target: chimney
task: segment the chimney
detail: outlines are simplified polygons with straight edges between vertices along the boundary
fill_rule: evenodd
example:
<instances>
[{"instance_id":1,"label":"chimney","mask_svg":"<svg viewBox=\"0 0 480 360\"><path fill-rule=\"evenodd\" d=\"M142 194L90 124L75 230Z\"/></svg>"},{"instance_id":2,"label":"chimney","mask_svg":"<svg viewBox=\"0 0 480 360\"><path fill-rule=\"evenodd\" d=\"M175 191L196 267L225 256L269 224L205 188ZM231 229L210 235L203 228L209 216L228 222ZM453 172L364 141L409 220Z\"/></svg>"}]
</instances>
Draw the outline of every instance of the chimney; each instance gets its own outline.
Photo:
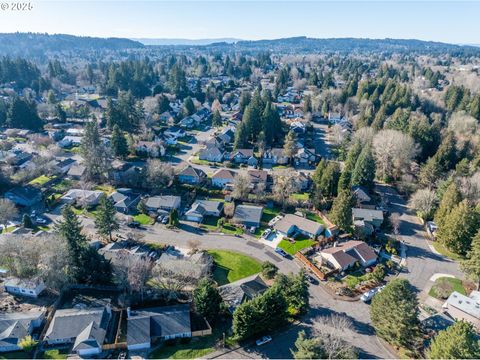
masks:
<instances>
[{"instance_id":1,"label":"chimney","mask_svg":"<svg viewBox=\"0 0 480 360\"><path fill-rule=\"evenodd\" d=\"M127 307L127 319L131 317L131 308L129 307Z\"/></svg>"}]
</instances>

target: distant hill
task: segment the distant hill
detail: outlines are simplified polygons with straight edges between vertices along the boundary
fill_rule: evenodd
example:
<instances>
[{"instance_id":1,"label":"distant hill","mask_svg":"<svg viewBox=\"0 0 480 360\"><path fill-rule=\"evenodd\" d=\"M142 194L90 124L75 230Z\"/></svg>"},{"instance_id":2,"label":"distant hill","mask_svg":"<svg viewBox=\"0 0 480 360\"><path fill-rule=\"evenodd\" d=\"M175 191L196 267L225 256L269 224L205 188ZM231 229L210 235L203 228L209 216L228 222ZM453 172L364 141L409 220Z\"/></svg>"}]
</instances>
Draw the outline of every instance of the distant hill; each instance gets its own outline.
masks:
<instances>
[{"instance_id":1,"label":"distant hill","mask_svg":"<svg viewBox=\"0 0 480 360\"><path fill-rule=\"evenodd\" d=\"M0 55L38 56L43 53L48 52L76 51L93 50L117 50L143 48L144 46L142 43L128 39L120 38L81 37L72 35L58 34L53 35L36 33L0 33Z\"/></svg>"},{"instance_id":2,"label":"distant hill","mask_svg":"<svg viewBox=\"0 0 480 360\"><path fill-rule=\"evenodd\" d=\"M197 39L165 38L131 38L134 40L146 45L164 46L179 45L193 46L198 45L209 45L215 43L234 43L242 40L241 39L229 38L204 39Z\"/></svg>"}]
</instances>

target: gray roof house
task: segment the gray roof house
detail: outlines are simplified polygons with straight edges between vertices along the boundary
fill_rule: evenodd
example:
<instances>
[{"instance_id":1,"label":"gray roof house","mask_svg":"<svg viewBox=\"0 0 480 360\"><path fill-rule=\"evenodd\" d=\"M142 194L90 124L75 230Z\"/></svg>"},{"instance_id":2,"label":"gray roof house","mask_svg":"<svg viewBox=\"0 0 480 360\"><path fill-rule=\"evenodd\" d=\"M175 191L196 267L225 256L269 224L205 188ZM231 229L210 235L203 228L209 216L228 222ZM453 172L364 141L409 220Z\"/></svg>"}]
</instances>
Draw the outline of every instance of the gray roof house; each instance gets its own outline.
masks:
<instances>
[{"instance_id":1,"label":"gray roof house","mask_svg":"<svg viewBox=\"0 0 480 360\"><path fill-rule=\"evenodd\" d=\"M207 177L206 173L202 170L197 168L195 168L189 165L180 172L177 176L180 183L189 184L199 184L203 182Z\"/></svg>"},{"instance_id":2,"label":"gray roof house","mask_svg":"<svg viewBox=\"0 0 480 360\"><path fill-rule=\"evenodd\" d=\"M62 201L69 204L75 204L81 206L93 206L98 205L100 201L105 195L104 191L96 190L89 190L75 189L71 189L63 196L61 198Z\"/></svg>"},{"instance_id":3,"label":"gray roof house","mask_svg":"<svg viewBox=\"0 0 480 360\"><path fill-rule=\"evenodd\" d=\"M145 203L146 207L149 212L157 212L162 210L169 212L180 207L181 203L181 196L176 196L166 195L164 196L159 196L149 197Z\"/></svg>"},{"instance_id":4,"label":"gray roof house","mask_svg":"<svg viewBox=\"0 0 480 360\"><path fill-rule=\"evenodd\" d=\"M236 308L244 302L251 300L257 296L263 294L268 288L264 281L257 275L255 275L224 285L219 287L219 292L223 300L228 304L230 312L233 313Z\"/></svg>"},{"instance_id":5,"label":"gray roof house","mask_svg":"<svg viewBox=\"0 0 480 360\"><path fill-rule=\"evenodd\" d=\"M19 341L27 336L32 334L33 331L41 326L45 317L45 309L33 309L29 311L9 313L0 313L0 352L8 352L22 350L18 345Z\"/></svg>"},{"instance_id":6,"label":"gray roof house","mask_svg":"<svg viewBox=\"0 0 480 360\"><path fill-rule=\"evenodd\" d=\"M202 160L212 162L222 162L224 159L224 151L220 150L218 147L214 146L210 147L208 147L199 151L199 159Z\"/></svg>"},{"instance_id":7,"label":"gray roof house","mask_svg":"<svg viewBox=\"0 0 480 360\"><path fill-rule=\"evenodd\" d=\"M250 205L238 205L235 209L233 220L236 223L242 224L248 227L259 227L260 225L263 212L263 207Z\"/></svg>"},{"instance_id":8,"label":"gray roof house","mask_svg":"<svg viewBox=\"0 0 480 360\"><path fill-rule=\"evenodd\" d=\"M442 307L445 312L455 320L462 320L471 323L476 329L478 332L480 329L480 291L472 291L470 296L463 295L456 291L454 291L449 297L446 301Z\"/></svg>"},{"instance_id":9,"label":"gray roof house","mask_svg":"<svg viewBox=\"0 0 480 360\"><path fill-rule=\"evenodd\" d=\"M212 186L220 188L224 188L227 184L233 184L235 177L237 174L236 172L228 169L220 169L214 173L211 178L211 180Z\"/></svg>"},{"instance_id":10,"label":"gray roof house","mask_svg":"<svg viewBox=\"0 0 480 360\"><path fill-rule=\"evenodd\" d=\"M16 205L20 206L29 207L34 205L38 203L42 200L42 192L39 190L31 186L24 186L20 187L16 187L6 192L4 196L11 201Z\"/></svg>"},{"instance_id":11,"label":"gray roof house","mask_svg":"<svg viewBox=\"0 0 480 360\"><path fill-rule=\"evenodd\" d=\"M29 297L36 298L47 288L42 280L38 278L29 279L9 278L4 284L5 291L14 295L19 295Z\"/></svg>"},{"instance_id":12,"label":"gray roof house","mask_svg":"<svg viewBox=\"0 0 480 360\"><path fill-rule=\"evenodd\" d=\"M324 229L323 224L302 217L297 215L291 214L287 214L279 220L274 224L273 228L279 232L287 236L293 236L299 233L303 234L309 237L314 238L322 233Z\"/></svg>"},{"instance_id":13,"label":"gray roof house","mask_svg":"<svg viewBox=\"0 0 480 360\"><path fill-rule=\"evenodd\" d=\"M74 308L57 310L45 335L45 340L49 345L73 343L73 351L81 356L101 354L101 353L106 334L111 318L111 310L109 306L104 307L86 308Z\"/></svg>"},{"instance_id":14,"label":"gray roof house","mask_svg":"<svg viewBox=\"0 0 480 360\"><path fill-rule=\"evenodd\" d=\"M253 149L237 149L231 153L231 159L236 163L247 163L248 159L252 157L253 157L254 154Z\"/></svg>"},{"instance_id":15,"label":"gray roof house","mask_svg":"<svg viewBox=\"0 0 480 360\"><path fill-rule=\"evenodd\" d=\"M128 309L127 313L127 346L129 350L149 349L154 341L190 337L192 336L190 316L190 308L189 304L150 308L135 310Z\"/></svg>"},{"instance_id":16,"label":"gray roof house","mask_svg":"<svg viewBox=\"0 0 480 360\"><path fill-rule=\"evenodd\" d=\"M370 235L377 229L382 225L384 219L383 212L380 210L361 208L352 208L352 212L353 222L354 226L357 231L362 231L366 235Z\"/></svg>"},{"instance_id":17,"label":"gray roof house","mask_svg":"<svg viewBox=\"0 0 480 360\"><path fill-rule=\"evenodd\" d=\"M119 212L126 214L130 213L136 207L140 200L140 194L134 193L131 189L125 188L119 188L116 192L112 193L108 198L113 202L115 209Z\"/></svg>"},{"instance_id":18,"label":"gray roof house","mask_svg":"<svg viewBox=\"0 0 480 360\"><path fill-rule=\"evenodd\" d=\"M199 223L203 221L204 216L213 216L217 217L220 216L223 209L223 203L218 201L202 200L196 200L191 207L185 214L187 220L190 221L199 222Z\"/></svg>"}]
</instances>

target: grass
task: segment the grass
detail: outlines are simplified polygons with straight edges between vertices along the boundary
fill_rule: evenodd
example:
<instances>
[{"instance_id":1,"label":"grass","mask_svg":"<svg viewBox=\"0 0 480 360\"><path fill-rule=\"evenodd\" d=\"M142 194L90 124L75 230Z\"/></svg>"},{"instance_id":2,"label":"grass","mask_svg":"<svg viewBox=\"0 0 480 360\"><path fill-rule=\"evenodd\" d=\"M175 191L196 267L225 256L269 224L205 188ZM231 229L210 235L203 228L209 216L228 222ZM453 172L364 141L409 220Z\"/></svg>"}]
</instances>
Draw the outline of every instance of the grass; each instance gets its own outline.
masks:
<instances>
[{"instance_id":1,"label":"grass","mask_svg":"<svg viewBox=\"0 0 480 360\"><path fill-rule=\"evenodd\" d=\"M237 252L220 250L211 250L207 252L213 257L215 265L214 275L214 280L220 285L222 285L253 275L261 271L261 263L250 257Z\"/></svg>"},{"instance_id":2,"label":"grass","mask_svg":"<svg viewBox=\"0 0 480 360\"><path fill-rule=\"evenodd\" d=\"M142 225L153 225L154 221L155 220L145 214L138 214L133 217L133 221L135 221Z\"/></svg>"},{"instance_id":3,"label":"grass","mask_svg":"<svg viewBox=\"0 0 480 360\"><path fill-rule=\"evenodd\" d=\"M110 185L98 185L95 187L95 191L96 190L102 191L108 196L115 192L116 190L115 188Z\"/></svg>"},{"instance_id":4,"label":"grass","mask_svg":"<svg viewBox=\"0 0 480 360\"><path fill-rule=\"evenodd\" d=\"M306 214L306 218L310 220L315 221L324 225L325 225L324 221L323 220L318 214L311 212L307 212Z\"/></svg>"},{"instance_id":5,"label":"grass","mask_svg":"<svg viewBox=\"0 0 480 360\"><path fill-rule=\"evenodd\" d=\"M45 175L42 175L32 180L27 184L32 185L37 185L41 186L45 184L53 179L53 177L49 177Z\"/></svg>"},{"instance_id":6,"label":"grass","mask_svg":"<svg viewBox=\"0 0 480 360\"><path fill-rule=\"evenodd\" d=\"M442 277L437 279L432 287L429 292L429 296L439 299L444 299L446 295L445 293L443 297L440 292L443 291L439 288L442 287L445 289L451 289L452 292L455 291L459 292L461 294L466 295L466 292L462 282L462 280L456 278L446 277ZM448 292L452 293L449 290Z\"/></svg>"},{"instance_id":7,"label":"grass","mask_svg":"<svg viewBox=\"0 0 480 360\"><path fill-rule=\"evenodd\" d=\"M9 233L13 231L16 227L17 226L7 226L6 228L2 229L2 231L0 233Z\"/></svg>"},{"instance_id":8,"label":"grass","mask_svg":"<svg viewBox=\"0 0 480 360\"><path fill-rule=\"evenodd\" d=\"M261 223L267 223L280 213L280 208L273 207L275 208L264 208L261 221L263 222Z\"/></svg>"},{"instance_id":9,"label":"grass","mask_svg":"<svg viewBox=\"0 0 480 360\"><path fill-rule=\"evenodd\" d=\"M71 188L73 187L73 181L66 179L64 179L52 186L52 190L57 191L55 192L61 193L65 192Z\"/></svg>"},{"instance_id":10,"label":"grass","mask_svg":"<svg viewBox=\"0 0 480 360\"><path fill-rule=\"evenodd\" d=\"M463 259L463 257L459 255L454 253L447 249L444 245L437 241L434 241L433 244L434 249L439 253L444 256L452 259L456 261L464 260Z\"/></svg>"},{"instance_id":11,"label":"grass","mask_svg":"<svg viewBox=\"0 0 480 360\"><path fill-rule=\"evenodd\" d=\"M303 193L295 193L291 195L291 197L293 200L300 201L308 201L309 199L309 193L305 193L307 192Z\"/></svg>"},{"instance_id":12,"label":"grass","mask_svg":"<svg viewBox=\"0 0 480 360\"><path fill-rule=\"evenodd\" d=\"M302 240L298 240L293 243L287 240L281 240L277 247L279 247L291 255L295 255L295 253L301 250L311 246L316 242L311 239L300 239Z\"/></svg>"},{"instance_id":13,"label":"grass","mask_svg":"<svg viewBox=\"0 0 480 360\"><path fill-rule=\"evenodd\" d=\"M66 359L68 355L68 351L65 349L50 349L52 350L48 350L41 354L40 353L40 358L45 359Z\"/></svg>"},{"instance_id":14,"label":"grass","mask_svg":"<svg viewBox=\"0 0 480 360\"><path fill-rule=\"evenodd\" d=\"M233 235L241 235L244 233L243 229L236 227L232 224L226 223L221 227L217 227L218 219L219 218L212 216L205 216L200 227L208 231L215 232L222 232L226 234Z\"/></svg>"},{"instance_id":15,"label":"grass","mask_svg":"<svg viewBox=\"0 0 480 360\"><path fill-rule=\"evenodd\" d=\"M359 284L364 281L368 280L368 274L363 274L359 272L354 272L344 277L342 281L350 288L353 289Z\"/></svg>"}]
</instances>

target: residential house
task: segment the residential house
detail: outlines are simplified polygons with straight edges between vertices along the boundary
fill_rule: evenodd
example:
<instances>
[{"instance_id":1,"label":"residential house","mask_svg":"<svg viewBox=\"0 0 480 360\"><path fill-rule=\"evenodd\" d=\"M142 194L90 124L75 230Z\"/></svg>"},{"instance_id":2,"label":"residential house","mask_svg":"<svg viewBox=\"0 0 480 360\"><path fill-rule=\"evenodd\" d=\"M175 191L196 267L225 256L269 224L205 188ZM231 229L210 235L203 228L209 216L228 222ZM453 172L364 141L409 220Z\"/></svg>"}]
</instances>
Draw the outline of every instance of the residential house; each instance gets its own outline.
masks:
<instances>
[{"instance_id":1,"label":"residential house","mask_svg":"<svg viewBox=\"0 0 480 360\"><path fill-rule=\"evenodd\" d=\"M294 158L295 165L300 166L304 166L311 165L315 164L317 160L317 155L316 157L315 152L313 149L299 148Z\"/></svg>"},{"instance_id":2,"label":"residential house","mask_svg":"<svg viewBox=\"0 0 480 360\"><path fill-rule=\"evenodd\" d=\"M271 148L273 149L266 150L263 155L262 162L265 166L267 164L276 165L287 165L289 161L289 158L284 154L284 150L281 148Z\"/></svg>"},{"instance_id":3,"label":"residential house","mask_svg":"<svg viewBox=\"0 0 480 360\"><path fill-rule=\"evenodd\" d=\"M137 258L154 260L157 254L148 245L144 244L139 244L126 240L112 242L101 248L97 251L102 255L114 265L118 264L121 265L125 264L126 258Z\"/></svg>"},{"instance_id":4,"label":"residential house","mask_svg":"<svg viewBox=\"0 0 480 360\"><path fill-rule=\"evenodd\" d=\"M279 220L274 224L273 228L285 236L290 237L294 237L298 234L302 234L311 238L315 238L323 232L324 228L323 224L302 217L297 215L291 214L287 214Z\"/></svg>"},{"instance_id":5,"label":"residential house","mask_svg":"<svg viewBox=\"0 0 480 360\"><path fill-rule=\"evenodd\" d=\"M61 198L62 201L68 204L72 204L84 207L90 207L98 205L100 201L105 195L104 191L96 190L89 190L75 189L71 189L63 196Z\"/></svg>"},{"instance_id":6,"label":"residential house","mask_svg":"<svg viewBox=\"0 0 480 360\"><path fill-rule=\"evenodd\" d=\"M310 176L306 173L302 172L297 172L297 178L299 185L301 191L305 191L309 189L311 184L311 180Z\"/></svg>"},{"instance_id":7,"label":"residential house","mask_svg":"<svg viewBox=\"0 0 480 360\"><path fill-rule=\"evenodd\" d=\"M0 352L12 352L21 350L19 342L27 336L32 336L34 331L40 328L45 318L45 309L32 309L28 311L9 313L0 313Z\"/></svg>"},{"instance_id":8,"label":"residential house","mask_svg":"<svg viewBox=\"0 0 480 360\"><path fill-rule=\"evenodd\" d=\"M79 146L81 145L82 137L80 136L73 136L67 135L61 140L57 143L59 147L64 148L68 148L72 147Z\"/></svg>"},{"instance_id":9,"label":"residential house","mask_svg":"<svg viewBox=\"0 0 480 360\"><path fill-rule=\"evenodd\" d=\"M190 316L190 306L187 304L177 305L133 310L127 309L127 346L129 350L136 350L149 349L154 343L164 340L180 338L187 338L192 336Z\"/></svg>"},{"instance_id":10,"label":"residential house","mask_svg":"<svg viewBox=\"0 0 480 360\"><path fill-rule=\"evenodd\" d=\"M369 205L371 202L371 198L369 194L368 195L368 190L361 186L353 186L352 189L356 199L357 205L357 207L361 208L364 207L369 207L364 205Z\"/></svg>"},{"instance_id":11,"label":"residential house","mask_svg":"<svg viewBox=\"0 0 480 360\"><path fill-rule=\"evenodd\" d=\"M236 163L247 163L250 158L254 155L253 149L235 149L231 154L231 160Z\"/></svg>"},{"instance_id":12,"label":"residential house","mask_svg":"<svg viewBox=\"0 0 480 360\"><path fill-rule=\"evenodd\" d=\"M199 151L199 159L202 160L212 162L223 162L225 153L217 147L208 147Z\"/></svg>"},{"instance_id":13,"label":"residential house","mask_svg":"<svg viewBox=\"0 0 480 360\"><path fill-rule=\"evenodd\" d=\"M159 115L159 120L166 123L173 123L175 119L175 115L173 112L169 111L166 111Z\"/></svg>"},{"instance_id":14,"label":"residential house","mask_svg":"<svg viewBox=\"0 0 480 360\"><path fill-rule=\"evenodd\" d=\"M42 194L40 190L32 186L28 185L26 186L21 186L13 188L5 193L4 197L9 200L13 202L15 205L25 207L30 207L39 203L42 199Z\"/></svg>"},{"instance_id":15,"label":"residential house","mask_svg":"<svg viewBox=\"0 0 480 360\"><path fill-rule=\"evenodd\" d=\"M15 278L9 278L4 284L5 291L14 295L19 295L36 298L47 288L41 279L33 279L27 280Z\"/></svg>"},{"instance_id":16,"label":"residential house","mask_svg":"<svg viewBox=\"0 0 480 360\"><path fill-rule=\"evenodd\" d=\"M463 295L456 291L454 291L447 299L443 306L443 310L450 316L454 319L458 321L462 320L467 322L471 324L475 327L477 331L480 331L480 291L472 291L470 296Z\"/></svg>"},{"instance_id":17,"label":"residential house","mask_svg":"<svg viewBox=\"0 0 480 360\"><path fill-rule=\"evenodd\" d=\"M150 197L146 200L145 205L149 212L162 212L170 213L174 209L179 209L181 204L181 196L164 195L166 196L156 196Z\"/></svg>"},{"instance_id":18,"label":"residential house","mask_svg":"<svg viewBox=\"0 0 480 360\"><path fill-rule=\"evenodd\" d=\"M218 136L213 136L209 138L205 143L206 148L214 148L223 149L225 145L225 144L222 139Z\"/></svg>"},{"instance_id":19,"label":"residential house","mask_svg":"<svg viewBox=\"0 0 480 360\"><path fill-rule=\"evenodd\" d=\"M210 216L219 217L223 210L223 202L208 200L196 200L191 207L185 214L186 220L201 223L205 216Z\"/></svg>"},{"instance_id":20,"label":"residential house","mask_svg":"<svg viewBox=\"0 0 480 360\"><path fill-rule=\"evenodd\" d=\"M248 170L247 174L249 178L250 182L250 185L252 189L259 186L263 186L264 189L268 188L267 187L268 174L267 171L263 170Z\"/></svg>"},{"instance_id":21,"label":"residential house","mask_svg":"<svg viewBox=\"0 0 480 360\"><path fill-rule=\"evenodd\" d=\"M334 247L324 249L320 251L320 256L322 260L335 269L341 271L345 270L352 266L358 262L361 266L366 267L373 265L377 259L377 255L371 247L362 241L351 240Z\"/></svg>"},{"instance_id":22,"label":"residential house","mask_svg":"<svg viewBox=\"0 0 480 360\"><path fill-rule=\"evenodd\" d=\"M238 205L235 209L233 220L236 223L241 224L247 227L260 227L261 220L263 213L263 207L259 206L247 205Z\"/></svg>"},{"instance_id":23,"label":"residential house","mask_svg":"<svg viewBox=\"0 0 480 360\"><path fill-rule=\"evenodd\" d=\"M219 188L224 188L228 184L233 184L235 177L237 173L231 170L227 169L219 169L213 174L211 178L212 186Z\"/></svg>"},{"instance_id":24,"label":"residential house","mask_svg":"<svg viewBox=\"0 0 480 360\"><path fill-rule=\"evenodd\" d=\"M126 214L131 213L136 207L140 200L140 194L134 192L130 189L126 188L119 188L116 192L112 193L108 198L113 202L115 209L119 212Z\"/></svg>"},{"instance_id":25,"label":"residential house","mask_svg":"<svg viewBox=\"0 0 480 360\"><path fill-rule=\"evenodd\" d=\"M155 158L157 157L164 156L166 151L163 145L157 142L151 141L138 141L136 145L135 149L138 154Z\"/></svg>"},{"instance_id":26,"label":"residential house","mask_svg":"<svg viewBox=\"0 0 480 360\"><path fill-rule=\"evenodd\" d=\"M183 129L176 127L171 127L164 131L164 135L167 136L172 137L176 139L183 137L187 134L185 132Z\"/></svg>"},{"instance_id":27,"label":"residential house","mask_svg":"<svg viewBox=\"0 0 480 360\"><path fill-rule=\"evenodd\" d=\"M63 174L67 174L71 167L77 163L77 162L75 159L71 158L65 158L67 159L58 160L55 165L55 166L58 170L59 173Z\"/></svg>"},{"instance_id":28,"label":"residential house","mask_svg":"<svg viewBox=\"0 0 480 360\"><path fill-rule=\"evenodd\" d=\"M72 350L80 356L88 356L100 354L112 316L110 305L102 307L84 308L73 308L56 310L43 340L49 345L60 345L73 344Z\"/></svg>"},{"instance_id":29,"label":"residential house","mask_svg":"<svg viewBox=\"0 0 480 360\"><path fill-rule=\"evenodd\" d=\"M223 142L225 144L231 143L234 141L235 135L235 129L231 127L225 127L218 136Z\"/></svg>"},{"instance_id":30,"label":"residential house","mask_svg":"<svg viewBox=\"0 0 480 360\"><path fill-rule=\"evenodd\" d=\"M380 228L384 220L383 212L380 210L360 208L352 208L353 223L356 230L361 232L366 235L371 235L375 230Z\"/></svg>"},{"instance_id":31,"label":"residential house","mask_svg":"<svg viewBox=\"0 0 480 360\"><path fill-rule=\"evenodd\" d=\"M223 300L228 306L231 313L233 313L238 306L247 301L250 301L256 297L264 293L268 288L268 287L259 275L254 275L249 277L221 286L218 289L221 296Z\"/></svg>"},{"instance_id":32,"label":"residential house","mask_svg":"<svg viewBox=\"0 0 480 360\"><path fill-rule=\"evenodd\" d=\"M202 170L189 165L181 171L177 176L180 183L187 184L200 184L204 182L207 178L207 177L206 173Z\"/></svg>"},{"instance_id":33,"label":"residential house","mask_svg":"<svg viewBox=\"0 0 480 360\"><path fill-rule=\"evenodd\" d=\"M67 177L74 180L78 180L82 179L86 171L86 167L83 165L77 164L73 164L70 168L67 173Z\"/></svg>"}]
</instances>

